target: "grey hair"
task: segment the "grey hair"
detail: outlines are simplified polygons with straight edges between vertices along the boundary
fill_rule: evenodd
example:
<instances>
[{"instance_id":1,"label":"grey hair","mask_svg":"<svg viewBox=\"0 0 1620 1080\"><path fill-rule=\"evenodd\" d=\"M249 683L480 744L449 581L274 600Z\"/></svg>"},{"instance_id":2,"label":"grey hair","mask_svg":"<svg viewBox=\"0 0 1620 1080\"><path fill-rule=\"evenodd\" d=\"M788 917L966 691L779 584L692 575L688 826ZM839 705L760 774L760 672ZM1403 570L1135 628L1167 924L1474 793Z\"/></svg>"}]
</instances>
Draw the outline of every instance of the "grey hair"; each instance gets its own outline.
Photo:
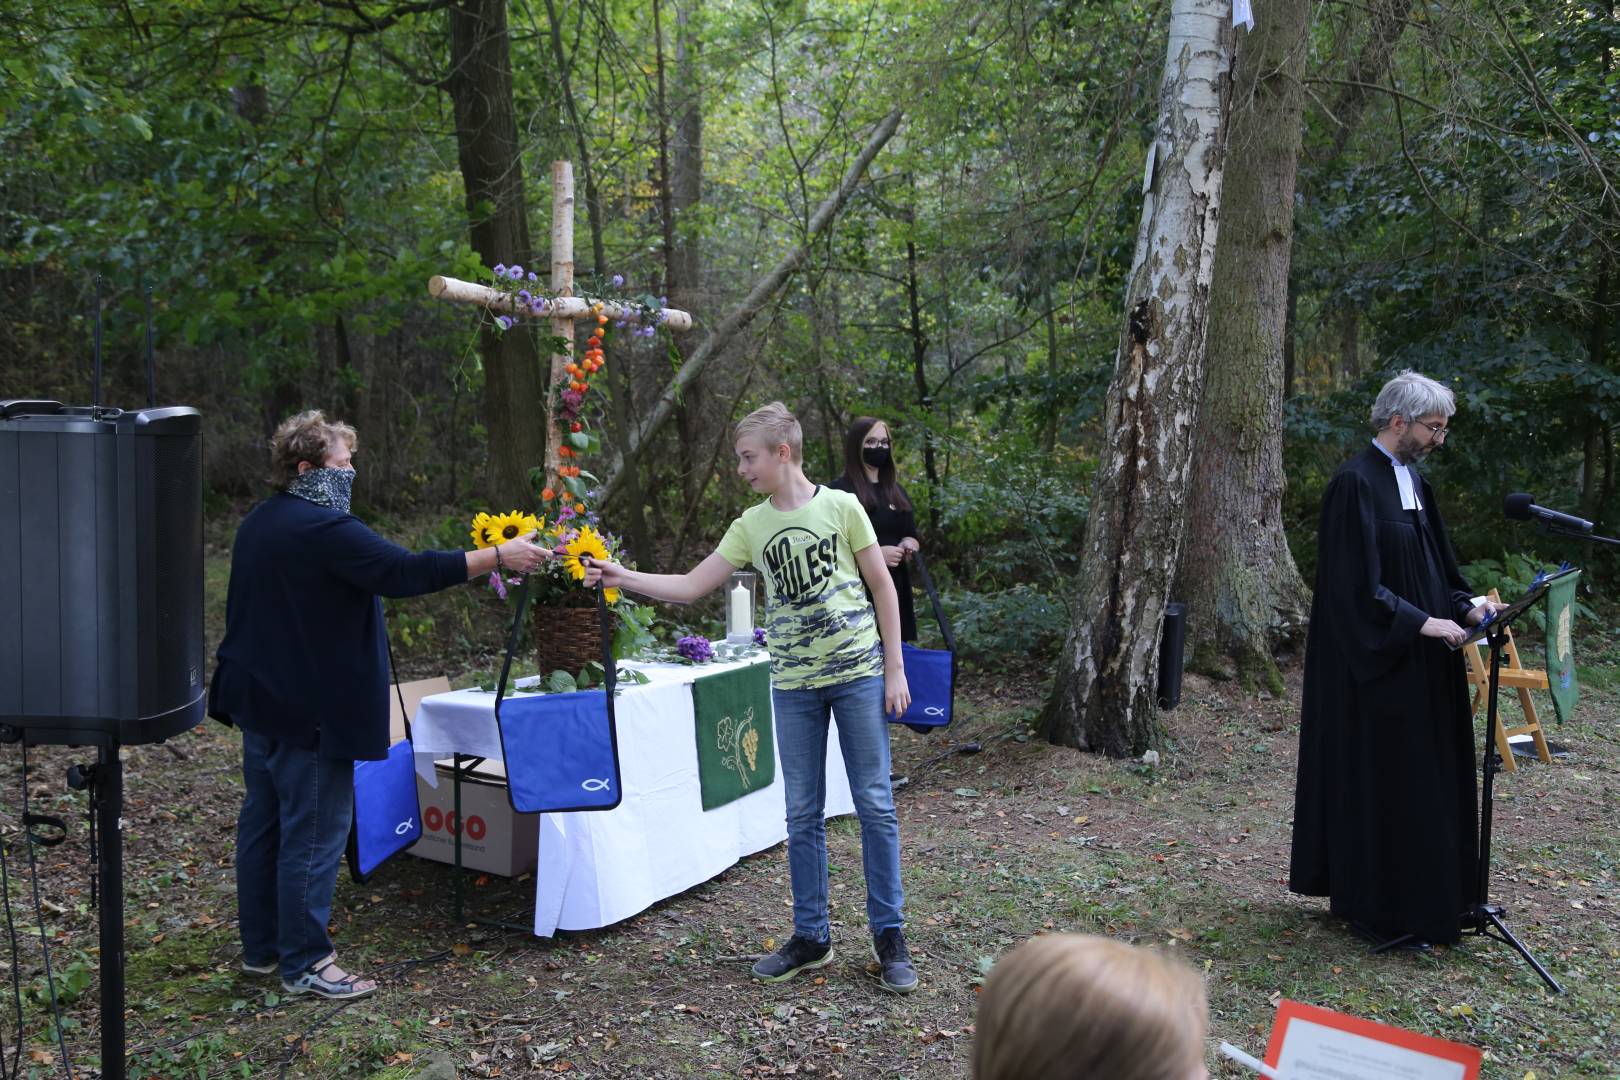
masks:
<instances>
[{"instance_id":1,"label":"grey hair","mask_svg":"<svg viewBox=\"0 0 1620 1080\"><path fill-rule=\"evenodd\" d=\"M1456 412L1454 392L1444 385L1412 370L1404 370L1386 383L1379 393L1371 411L1371 420L1375 430L1382 431L1388 427L1393 416L1400 415L1408 421L1434 414L1450 417Z\"/></svg>"}]
</instances>

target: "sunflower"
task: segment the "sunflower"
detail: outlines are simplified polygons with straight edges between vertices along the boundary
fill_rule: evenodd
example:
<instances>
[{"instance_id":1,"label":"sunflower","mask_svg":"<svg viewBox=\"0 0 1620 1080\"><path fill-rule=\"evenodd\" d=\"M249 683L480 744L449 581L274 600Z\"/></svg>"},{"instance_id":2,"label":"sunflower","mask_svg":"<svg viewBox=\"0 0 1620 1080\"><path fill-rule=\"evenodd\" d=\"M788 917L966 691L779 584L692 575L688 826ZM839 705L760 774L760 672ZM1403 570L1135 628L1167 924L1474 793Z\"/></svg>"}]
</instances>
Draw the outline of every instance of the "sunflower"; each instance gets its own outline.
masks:
<instances>
[{"instance_id":1,"label":"sunflower","mask_svg":"<svg viewBox=\"0 0 1620 1080\"><path fill-rule=\"evenodd\" d=\"M532 515L518 511L512 511L492 518L487 524L496 544L519 538L537 530L541 527L541 522Z\"/></svg>"},{"instance_id":2,"label":"sunflower","mask_svg":"<svg viewBox=\"0 0 1620 1080\"><path fill-rule=\"evenodd\" d=\"M574 538L565 545L566 557L563 562L564 569L574 580L579 581L585 578L587 569L582 561L582 556L588 556L604 561L610 560L611 556L603 538L587 525L580 528ZM616 596L609 601L616 600Z\"/></svg>"},{"instance_id":3,"label":"sunflower","mask_svg":"<svg viewBox=\"0 0 1620 1080\"><path fill-rule=\"evenodd\" d=\"M472 529L470 534L477 548L482 549L494 546L499 542L493 525L497 519L484 512L479 512L472 521Z\"/></svg>"}]
</instances>

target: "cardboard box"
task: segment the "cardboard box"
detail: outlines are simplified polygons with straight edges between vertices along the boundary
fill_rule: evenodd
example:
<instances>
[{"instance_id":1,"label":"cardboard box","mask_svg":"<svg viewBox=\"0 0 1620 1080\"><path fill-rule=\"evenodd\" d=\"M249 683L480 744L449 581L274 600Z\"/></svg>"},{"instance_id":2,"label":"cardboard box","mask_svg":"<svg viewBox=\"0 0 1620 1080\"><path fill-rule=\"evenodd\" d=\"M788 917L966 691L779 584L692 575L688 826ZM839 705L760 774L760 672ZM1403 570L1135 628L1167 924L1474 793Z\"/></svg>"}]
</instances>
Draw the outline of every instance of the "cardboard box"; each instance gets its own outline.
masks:
<instances>
[{"instance_id":1,"label":"cardboard box","mask_svg":"<svg viewBox=\"0 0 1620 1080\"><path fill-rule=\"evenodd\" d=\"M510 806L502 763L485 761L461 781L462 814L467 825L462 838L462 866L505 877L516 877L534 871L537 866L539 814L518 814ZM432 788L419 775L418 789L423 818L423 836L408 852L421 857L453 865L455 828L454 793L450 760L436 762L438 788Z\"/></svg>"},{"instance_id":2,"label":"cardboard box","mask_svg":"<svg viewBox=\"0 0 1620 1080\"><path fill-rule=\"evenodd\" d=\"M422 699L427 696L451 692L451 686L448 678L441 676L397 685L397 689L391 688L389 701L390 715L390 746L406 738L406 717L414 717ZM401 711L400 698L404 700L405 712Z\"/></svg>"}]
</instances>

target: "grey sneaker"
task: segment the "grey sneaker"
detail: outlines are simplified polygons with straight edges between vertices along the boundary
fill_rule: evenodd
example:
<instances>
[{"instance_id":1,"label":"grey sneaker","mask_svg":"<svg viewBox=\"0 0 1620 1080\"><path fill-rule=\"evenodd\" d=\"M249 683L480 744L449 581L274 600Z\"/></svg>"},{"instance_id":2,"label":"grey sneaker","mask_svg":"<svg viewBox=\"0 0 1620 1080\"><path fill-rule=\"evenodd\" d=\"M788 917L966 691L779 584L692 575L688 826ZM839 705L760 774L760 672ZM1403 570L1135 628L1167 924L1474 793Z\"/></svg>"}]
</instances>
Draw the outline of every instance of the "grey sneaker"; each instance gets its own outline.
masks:
<instances>
[{"instance_id":1,"label":"grey sneaker","mask_svg":"<svg viewBox=\"0 0 1620 1080\"><path fill-rule=\"evenodd\" d=\"M881 982L885 989L902 994L908 994L915 990L918 984L918 978L902 931L898 928L888 928L875 935L873 947L874 956L881 968Z\"/></svg>"},{"instance_id":2,"label":"grey sneaker","mask_svg":"<svg viewBox=\"0 0 1620 1080\"><path fill-rule=\"evenodd\" d=\"M834 957L830 942L820 944L794 934L778 951L761 958L752 968L752 974L759 981L770 983L784 982L802 971L820 968L830 964Z\"/></svg>"}]
</instances>

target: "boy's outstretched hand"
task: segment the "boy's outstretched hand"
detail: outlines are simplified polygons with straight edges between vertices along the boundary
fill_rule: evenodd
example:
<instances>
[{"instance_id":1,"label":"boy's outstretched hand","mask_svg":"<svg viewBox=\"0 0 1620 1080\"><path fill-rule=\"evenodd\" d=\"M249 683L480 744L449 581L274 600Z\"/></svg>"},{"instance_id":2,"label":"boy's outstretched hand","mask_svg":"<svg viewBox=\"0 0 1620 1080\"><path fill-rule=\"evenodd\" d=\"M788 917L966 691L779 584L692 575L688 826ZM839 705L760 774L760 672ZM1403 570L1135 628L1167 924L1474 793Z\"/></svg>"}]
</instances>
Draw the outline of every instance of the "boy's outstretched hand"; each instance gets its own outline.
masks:
<instances>
[{"instance_id":1,"label":"boy's outstretched hand","mask_svg":"<svg viewBox=\"0 0 1620 1080\"><path fill-rule=\"evenodd\" d=\"M885 670L884 681L885 715L897 717L901 715L909 708L911 697L904 669Z\"/></svg>"},{"instance_id":2,"label":"boy's outstretched hand","mask_svg":"<svg viewBox=\"0 0 1620 1080\"><path fill-rule=\"evenodd\" d=\"M585 565L586 573L582 584L591 589L599 584L609 588L624 587L624 569L615 563L583 555L581 562Z\"/></svg>"}]
</instances>

